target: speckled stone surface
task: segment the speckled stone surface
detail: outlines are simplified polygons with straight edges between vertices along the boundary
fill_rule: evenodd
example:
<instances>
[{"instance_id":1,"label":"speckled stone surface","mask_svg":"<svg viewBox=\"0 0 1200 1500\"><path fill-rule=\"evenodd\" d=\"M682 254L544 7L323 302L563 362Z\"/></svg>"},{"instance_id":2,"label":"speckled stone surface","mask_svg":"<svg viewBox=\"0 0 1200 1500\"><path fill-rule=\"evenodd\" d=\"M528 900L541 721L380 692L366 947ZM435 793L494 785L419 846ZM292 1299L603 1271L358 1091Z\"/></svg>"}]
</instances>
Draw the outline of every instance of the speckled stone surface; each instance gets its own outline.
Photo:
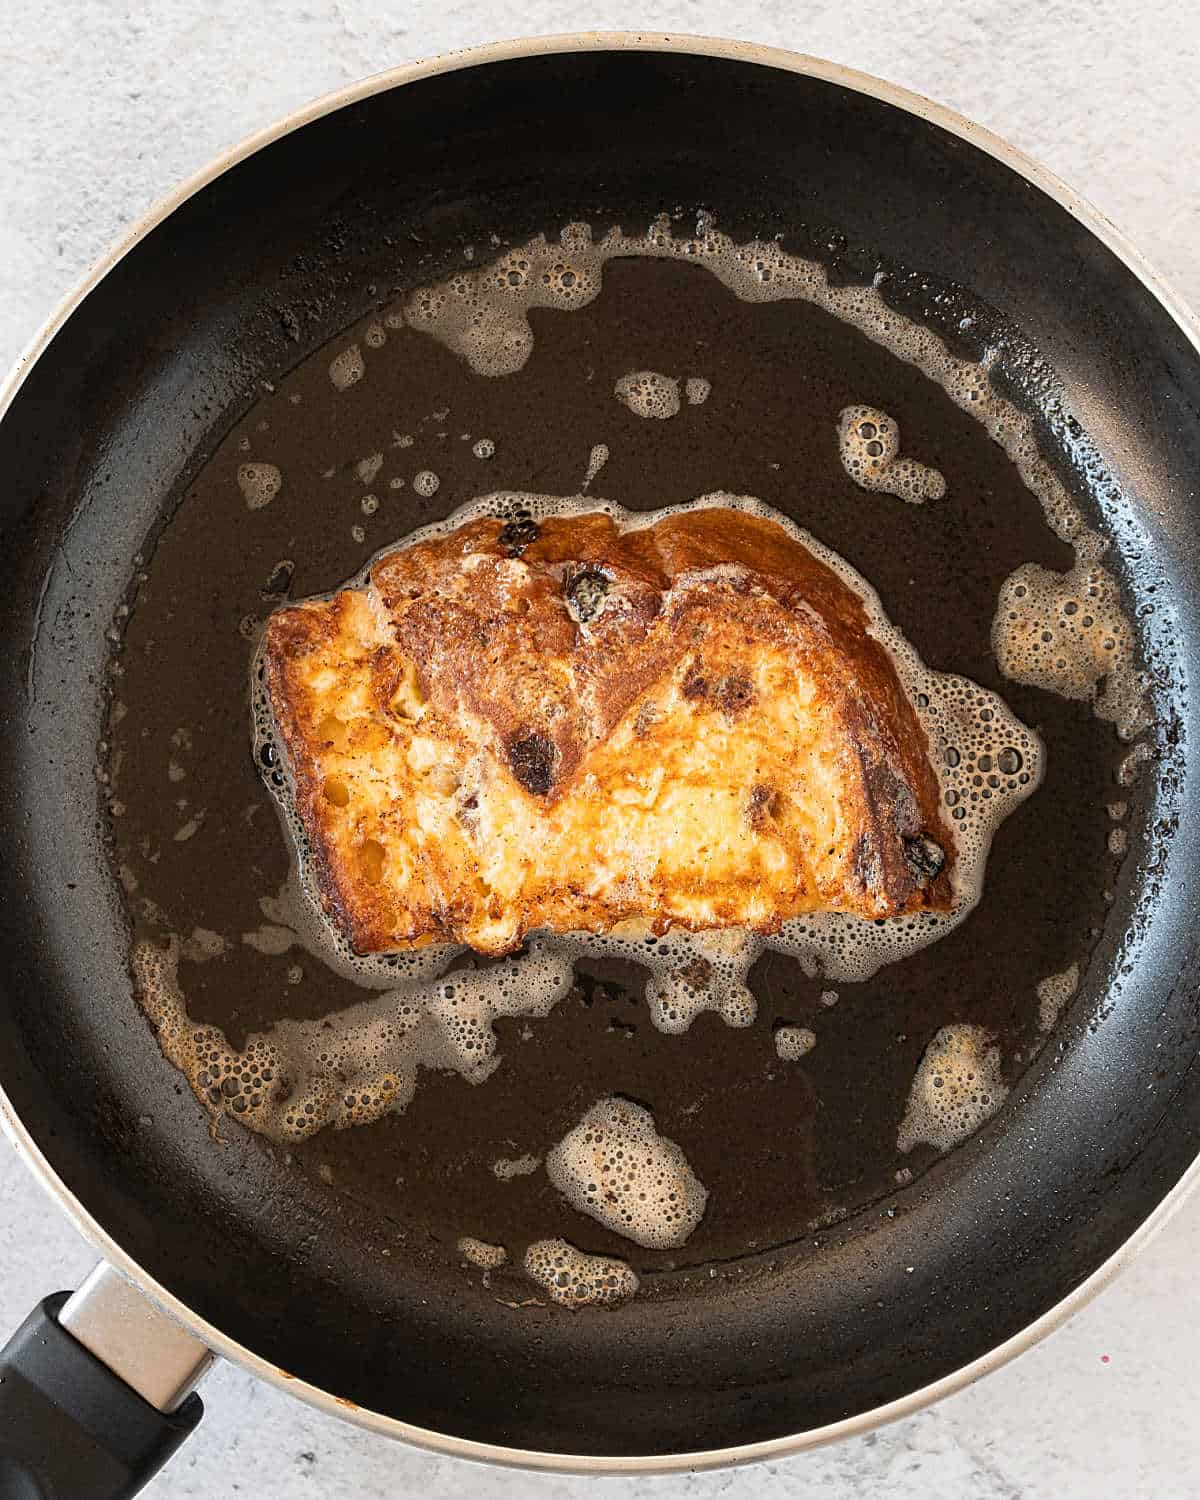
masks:
<instances>
[{"instance_id":1,"label":"speckled stone surface","mask_svg":"<svg viewBox=\"0 0 1200 1500\"><path fill-rule=\"evenodd\" d=\"M0 363L9 364L63 291L155 199L230 143L325 90L414 57L506 36L600 27L734 35L823 55L891 78L960 109L1044 160L1125 229L1185 296L1200 304L1200 200L1193 169L1200 124L1200 11L1161 0L858 0L812 0L802 8L782 0L660 0L652 7L616 0L566 8L539 0L400 5L391 0L4 0L0 7L0 117L5 163L0 179ZM782 1491L834 1500L886 1495L892 1500L1189 1500L1200 1491L1200 1305L1192 1266L1200 1249L1200 1198L1186 1206L1126 1274L1069 1325L1011 1366L934 1408L865 1438L776 1464L675 1478L587 1480L481 1469L388 1443L318 1413L226 1366L205 1384L208 1415L200 1431L146 1493L161 1500L251 1495L260 1500L367 1500L419 1491L432 1500L469 1491L481 1500L571 1500L587 1491L617 1496L752 1498ZM10 1328L49 1290L77 1284L93 1257L5 1146L0 1145L0 1328Z\"/></svg>"}]
</instances>

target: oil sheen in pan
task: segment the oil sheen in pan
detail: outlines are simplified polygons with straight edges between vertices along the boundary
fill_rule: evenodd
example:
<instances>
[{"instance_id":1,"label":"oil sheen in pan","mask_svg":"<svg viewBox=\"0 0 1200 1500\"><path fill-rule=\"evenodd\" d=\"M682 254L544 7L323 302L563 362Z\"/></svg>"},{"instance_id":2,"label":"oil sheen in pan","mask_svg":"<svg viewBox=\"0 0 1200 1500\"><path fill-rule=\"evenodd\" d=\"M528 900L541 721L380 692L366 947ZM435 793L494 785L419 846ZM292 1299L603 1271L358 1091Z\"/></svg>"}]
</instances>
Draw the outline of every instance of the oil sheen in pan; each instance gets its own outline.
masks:
<instances>
[{"instance_id":1,"label":"oil sheen in pan","mask_svg":"<svg viewBox=\"0 0 1200 1500\"><path fill-rule=\"evenodd\" d=\"M197 1029L188 1017L178 982L178 944L139 943L132 957L139 993L165 1052L210 1107L234 1112L249 1126L282 1141L300 1140L331 1124L344 1129L408 1107L423 1069L452 1070L478 1084L499 1065L494 1024L499 1016L545 1017L569 990L576 962L587 956L607 955L639 962L650 972L645 995L652 1022L663 1033L684 1033L704 1010L714 1010L730 1027L751 1025L758 1005L745 977L765 947L794 956L811 977L857 982L946 935L974 909L983 889L987 855L996 827L1040 784L1042 745L1010 712L1000 697L956 675L930 672L884 614L877 594L847 563L774 511L747 497L717 494L676 510L712 505L744 510L780 525L841 576L863 601L871 633L887 649L924 730L955 836L954 905L949 913L918 913L877 923L834 913L796 918L765 939L742 932L541 936L527 954L482 970L456 971L454 949L361 957L323 914L256 660L251 685L255 762L267 769L293 859L278 924L303 947L345 976L384 992L317 1023L283 1023L235 1051L215 1028ZM410 538L419 542L482 516L524 517L533 525L546 516L600 509L625 530L651 525L667 512L632 514L611 502L503 492L472 503ZM366 587L366 571L351 586Z\"/></svg>"},{"instance_id":2,"label":"oil sheen in pan","mask_svg":"<svg viewBox=\"0 0 1200 1500\"><path fill-rule=\"evenodd\" d=\"M246 551L245 525L230 550L230 598L239 601L241 613L261 612L263 581L285 560L310 588L319 588L362 567L345 546L331 548L326 522L301 544L291 534L296 530L296 496L310 506L327 503L320 485L352 493L355 510L374 521L377 509L385 519L386 530L372 529L378 545L394 542L422 518L420 506L440 492L444 508L480 489L481 458L493 476L510 486L491 503L513 504L517 494L528 494L529 461L508 473L501 467L507 454L519 456L522 440L520 412L538 378L543 352L528 342L520 371L501 380L480 380L459 360L440 355L424 337L413 334L415 300L450 294L436 287L364 326L307 362L234 431L160 541L148 584L139 598L126 645L121 704L125 722L113 726L114 758L124 749L138 751L137 761L128 755L116 783L124 815L114 825L138 938L152 942L164 967L183 962L189 1011L205 1020L222 1021L237 1049L249 1031L288 1014L315 1036L328 1012L375 1004L373 999L355 1001L329 969L295 948L283 916L297 919L273 902L282 875L279 852L269 845L276 835L250 807L239 807L246 800L248 756L232 759L229 745L206 745L198 751L182 742L233 722L223 700L229 694L239 646L244 670L245 646L226 621L224 635L205 641L213 664L198 659L194 684L167 682L162 647L170 614L185 605L195 583L186 553L198 537L198 507L207 504L209 522L220 515L236 525L236 505L244 516L250 503L239 488L237 471L247 464L273 464L272 493L247 524L266 524L270 531L248 562L240 554ZM750 977L766 1014L761 1026L731 1033L712 1018L700 1020L682 1042L649 1039L628 994L641 988L625 966L583 961L574 976L560 954L537 948L521 963L542 965L541 978L527 972L541 1005L553 1010L526 1038L527 1023L498 1021L508 1064L519 1074L528 1066L525 1055L545 1061L567 1039L590 1049L599 1067L612 1055L612 1084L649 1099L659 1120L681 1143L713 1196L693 1245L697 1255L734 1253L750 1240L780 1239L796 1232L817 1213L841 1213L856 1197L872 1196L895 1174L899 1122L922 1055L940 1025L972 1022L1003 1043L1010 1077L1035 1043L1036 984L1043 972L1032 971L1023 977L1030 996L1002 992L1012 988L1010 958L997 950L991 956L1000 993L984 995L961 983L962 949L938 962L939 946L884 971L874 981L839 987L841 1003L829 1009L822 996L838 996L827 982L809 984L782 955L765 955ZM783 293L778 307L745 308L745 324L723 343L663 334L652 362L685 383L702 379L696 371L697 347L708 349L703 370L705 401L683 404L670 418L653 423L620 416L612 385L627 371L641 369L628 342L627 321L614 317L601 290L597 256L603 245L607 277L617 284L618 308L643 301L641 312L666 299L673 304L670 322L711 332L715 314L728 326L729 305L735 301L690 265L672 264L689 255L657 225L648 240L612 236L598 243L573 228L559 247L550 247L543 240L498 262L501 270L513 256L536 268L539 255L559 263L569 248L593 282L572 318L555 322L535 310L517 309L544 349L545 364L577 359L566 325L586 321L590 349L614 367L606 390L600 381L571 386L595 456L593 437L606 439L605 489L643 509L651 496L661 496L662 467L655 467L655 450L670 447L671 435L686 420L711 420L720 409L722 374L745 389L746 365L755 367L770 392L772 339L759 336L784 324L802 334L810 334L831 362L817 383L829 389L806 393L804 424L818 434L809 446L814 454L807 476L791 477L795 488L818 497L811 514L801 512L813 531L828 539L848 536L859 558L869 551L870 533L904 525L937 526L941 505L954 505L955 467L911 423L916 389L945 427L953 426L943 397L925 396L928 383L895 358L938 378L939 360L949 361L941 344L927 330L902 321L891 311L892 330L908 341L903 347L871 351L861 333L877 340L871 289L855 288L842 308L829 287L823 292L820 268L803 270L803 285L811 290ZM537 1215L531 1211L541 1174L502 1181L490 1168L494 1159L543 1154L579 1118L578 1102L559 1068L546 1068L539 1107L520 1109L503 1069L477 1098L488 1128L460 1131L484 1159L478 1164L493 1185L464 1188L461 1203L445 1191L445 1175L435 1196L410 1172L402 1173L412 1215L519 1244L563 1226L548 1218L541 1198ZM945 502L930 501L923 513L854 488L860 508L875 507L869 517L849 514L845 486L825 503L818 498L833 488L833 470L840 469L837 423L847 407L874 398L905 419L906 446L914 433L913 452L949 474L950 494ZM447 1107L462 1114L452 1090L462 1082L431 1073L412 1107L400 1118L386 1116L371 1128L378 1138L372 1151L340 1151L339 1139L326 1131L300 1150L361 1198L383 1198L396 1175L386 1167L399 1141L431 1166L450 1149L438 1114ZM983 369L957 361L940 383L962 410L982 400L986 430L1005 444L1056 530L1068 534L1077 546L1076 566L1096 567L1104 544L1087 531L1068 499L1043 481L1053 477L1032 449L1027 420L995 395ZM1056 745L1067 747L1074 784L1055 787L1056 812L1049 825L1081 824L1087 807L1100 810L1112 767L1111 748L1089 730L1079 709L1024 688L989 683L1044 730L1054 772ZM713 1096L707 1091L720 1075L738 1082L745 1149L753 1157L757 1117L774 1118L776 1138L794 1141L789 1203L780 1203L779 1181L764 1167L757 1186L733 1178L710 1137L729 1139L728 1120L717 1127ZM880 1098L879 1119L870 1130L858 1129L857 1161L838 1160L838 1130L822 1132L812 1117L812 1092L822 1092L823 1114L835 1116L865 1067ZM991 591L991 609L1019 563L1063 576L1063 549L1035 535L1030 505L1007 478L1021 543ZM1092 857L1076 864L1095 888L1089 901L1079 899L1061 940L1074 946L1053 951L1058 968L1082 956L1102 914L1102 894L1112 862ZM717 246L712 259L736 262L763 288L779 273L799 275L795 264L780 268L778 247L728 247L708 225L705 236ZM801 1067L780 1067L767 1029L767 1022L811 1021L822 1031L820 1043ZM242 865L224 865L230 889L219 894L195 874L199 839L241 854ZM1010 851L996 874L999 901L1010 901L1014 887L1030 887L1032 929L1039 926L1038 897L1045 907L1063 899L1061 892L1042 891L1027 870L1014 878ZM148 778L138 786L146 739L154 739L185 774L166 788ZM756 450L779 440L772 436L770 414L734 455L761 477L754 487L776 500L778 489L767 488ZM235 1116L250 1108L251 1096L223 1075L210 1081ZM898 597L888 557L867 558L862 572L886 589L885 598ZM976 471L998 484L1005 460L995 448L971 453ZM591 1250L621 1249L620 1242L578 1225L569 1230ZM341 401L337 422L326 423L319 436L297 436L302 423L313 424L314 415ZM407 478L418 499L400 517L389 505ZM839 1180L863 1179L862 1157L874 1150L879 1163L855 1189L838 1190ZM970 929L998 928L986 895ZM473 978L469 970L465 985L495 995L501 976ZM588 1003L622 1007L597 1036L601 1023ZM699 1096L694 1128L675 1123ZM733 285L733 272L717 276L744 301L747 286ZM356 379L339 386L332 368L357 371ZM688 441L693 449L704 450L704 428L694 429ZM919 1166L931 1150L917 1143L908 1159ZM209 756L227 775L216 783L204 764ZM614 1051L613 1038L636 1037L620 1057ZM778 1110L789 1098L796 1121L784 1123ZM1075 673L1076 695L1092 691L1087 679ZM982 680L989 670L976 647L979 664L971 673ZM862 1040L847 1041L849 1027L862 1028ZM369 481L372 493L358 506L359 493ZM939 548L917 566L935 566ZM650 257L624 266L614 263L632 256ZM262 924L256 902L275 920ZM201 806L195 806L196 783L202 783ZM179 934L174 944L163 946L169 931ZM426 329L451 344L445 330ZM622 470L622 450L635 462ZM229 782L226 807L217 805ZM375 1099L360 1102L374 1114ZM882 1015L883 1007L896 1008L898 1015ZM429 390L439 392L431 412ZM457 430L469 421L473 435ZM366 499L375 497L378 505L368 510ZM186 856L196 849L189 873Z\"/></svg>"}]
</instances>

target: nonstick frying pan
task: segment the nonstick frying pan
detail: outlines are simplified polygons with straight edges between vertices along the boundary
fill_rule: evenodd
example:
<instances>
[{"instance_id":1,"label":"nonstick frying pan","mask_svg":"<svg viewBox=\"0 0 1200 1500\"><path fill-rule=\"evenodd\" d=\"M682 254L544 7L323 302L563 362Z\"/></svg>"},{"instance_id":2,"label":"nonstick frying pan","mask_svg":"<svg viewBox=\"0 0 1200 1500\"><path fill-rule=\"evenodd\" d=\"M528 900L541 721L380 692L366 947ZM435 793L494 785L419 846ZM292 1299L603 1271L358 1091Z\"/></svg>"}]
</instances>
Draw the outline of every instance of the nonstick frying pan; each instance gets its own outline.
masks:
<instances>
[{"instance_id":1,"label":"nonstick frying pan","mask_svg":"<svg viewBox=\"0 0 1200 1500\"><path fill-rule=\"evenodd\" d=\"M0 1106L16 1147L109 1262L79 1295L45 1302L5 1351L0 1388L0 1487L7 1496L131 1494L197 1422L200 1400L187 1394L212 1350L368 1427L466 1457L594 1471L704 1467L812 1446L908 1412L1010 1358L1080 1305L1166 1217L1193 1180L1199 1121L1195 829L1187 817L1197 728L1189 681L1200 647L1195 475L1200 472L1200 358L1195 328L1112 229L1045 172L966 122L897 89L820 62L736 44L642 36L587 36L485 48L371 79L258 137L164 205L56 315L7 385L0 424L0 952ZM1001 455L948 454L993 506L993 525L958 536L901 605L903 562L871 558L872 526L860 520L825 538L857 557L930 662L992 679L1025 717L1077 747L998 841L976 930L1049 962L1057 932L1091 919L1094 946L1070 1010L991 1126L900 1192L866 1194L820 1228L697 1267L656 1267L653 1293L610 1312L508 1307L416 1241L365 1168L340 1201L311 1173L232 1126L214 1143L206 1117L162 1057L130 994L128 922L113 879L98 758L111 678L109 627L156 532L263 390L353 321L462 260L464 245L523 238L576 217L642 225L680 205L705 206L737 237L783 235L846 280L874 280L951 340L980 327L1001 353L992 376L1038 418L1043 450L1106 529L1156 697L1153 755L1131 794L1130 853L1111 868L1074 826L1122 753L1107 725L997 679L984 642L991 597L968 599L1040 545L1049 564L1067 562L1003 487ZM860 1090L862 1139L873 1140L871 1030L888 983L910 1071L943 999L921 999L899 968L878 994L838 1008L844 1093ZM238 591L238 546L214 527L189 539L190 578L211 614ZM734 1034L706 1031L688 1052L644 1067L702 1070ZM176 675L203 674L203 633L180 622ZM647 449L638 466L646 505L670 486L669 469ZM551 1055L526 1107L564 1108ZM733 1124L722 1145L732 1160L754 1162L755 1130ZM972 984L967 958L940 960L943 986ZM799 983L780 968L756 976L763 995ZM911 420L938 439L911 375ZM580 1005L559 1040L585 1037L591 1007ZM536 465L554 473L556 436L548 429ZM344 1156L379 1156L367 1131ZM1095 917L1080 894L1108 883ZM605 1004L622 983L592 976Z\"/></svg>"}]
</instances>

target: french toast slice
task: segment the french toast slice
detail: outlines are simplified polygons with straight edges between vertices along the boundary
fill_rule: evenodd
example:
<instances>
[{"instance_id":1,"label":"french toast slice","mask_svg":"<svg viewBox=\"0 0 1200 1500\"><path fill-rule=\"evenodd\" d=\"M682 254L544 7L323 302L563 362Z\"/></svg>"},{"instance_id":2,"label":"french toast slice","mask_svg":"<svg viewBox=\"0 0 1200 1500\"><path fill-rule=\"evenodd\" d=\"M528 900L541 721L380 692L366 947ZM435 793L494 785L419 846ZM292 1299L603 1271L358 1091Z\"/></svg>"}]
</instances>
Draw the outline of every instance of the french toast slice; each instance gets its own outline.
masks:
<instances>
[{"instance_id":1,"label":"french toast slice","mask_svg":"<svg viewBox=\"0 0 1200 1500\"><path fill-rule=\"evenodd\" d=\"M939 790L923 728L885 649L868 631L863 601L840 576L779 525L750 513L717 506L667 514L653 524L623 529L601 510L540 520L483 518L375 558L364 586L287 606L270 616L263 649L265 683L325 910L364 955L452 941L492 955L513 952L532 930L607 932L636 920L653 930L742 928L766 934L805 912L838 911L872 919L950 907L954 840L939 814Z\"/></svg>"}]
</instances>

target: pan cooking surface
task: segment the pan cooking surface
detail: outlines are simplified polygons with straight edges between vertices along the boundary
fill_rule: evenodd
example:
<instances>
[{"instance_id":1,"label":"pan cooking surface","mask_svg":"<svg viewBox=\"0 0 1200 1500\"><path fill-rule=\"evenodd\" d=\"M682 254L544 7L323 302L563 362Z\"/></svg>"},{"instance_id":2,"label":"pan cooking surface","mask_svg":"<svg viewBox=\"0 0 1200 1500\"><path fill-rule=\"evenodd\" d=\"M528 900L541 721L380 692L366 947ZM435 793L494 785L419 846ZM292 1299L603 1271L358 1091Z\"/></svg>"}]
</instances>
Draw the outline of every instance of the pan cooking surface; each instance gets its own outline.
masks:
<instances>
[{"instance_id":1,"label":"pan cooking surface","mask_svg":"<svg viewBox=\"0 0 1200 1500\"><path fill-rule=\"evenodd\" d=\"M1191 499L1200 462L1200 365L1190 333L1088 216L926 114L779 56L768 64L641 45L485 58L364 92L253 153L175 208L94 285L30 368L0 422L0 628L0 1082L10 1108L74 1197L130 1259L229 1342L377 1417L492 1444L561 1454L678 1455L806 1433L921 1391L1033 1328L1133 1237L1188 1173L1200 1129L1195 901L1192 672L1200 654L1200 554ZM288 985L289 954L269 961L241 943L283 874L283 848L248 753L245 616L266 613L262 590L282 559L294 561L293 595L336 585L375 548L487 487L575 493L599 442L611 450L590 491L645 508L726 487L792 514L863 573L926 662L993 686L1048 746L1047 782L999 831L980 909L957 933L826 1007L789 964L768 954L753 976L763 1018L745 1033L704 1016L684 1039L649 1034L626 974L592 975L526 1042L509 1030L501 1069L483 1088L431 1074L404 1118L315 1140L294 1158L230 1122L217 1132L160 1050L131 993L130 938L205 927L232 943L226 957L184 966L189 1006L240 1038L280 1014L321 1016L347 996L319 967ZM600 301L568 315L534 311L535 355L519 375L485 381L433 340L392 332L340 407L320 357L292 366L348 330L357 342L395 296L487 255L492 232L513 246L574 219L638 229L678 203L707 205L737 242L775 236L860 286L889 271L882 295L978 360L986 345L1092 525L1102 526L1155 687L1158 728L1138 786L1113 788L1121 746L1081 705L997 678L988 633L999 584L1021 563L1071 563L998 448L916 372L800 302L749 307L678 265L611 265ZM676 1273L568 1213L539 1172L500 1183L489 1165L556 1140L601 1094L621 1089L650 1105L711 1192L706 1218L681 1253L708 1264ZM923 1045L944 1021L976 1020L997 1031L1011 1082L1034 1037L1037 981L1088 957L1077 996L995 1120L945 1159L916 1146L907 1188L895 1183L897 1121ZM644 1292L621 1307L576 1313L524 1303L533 1284L461 1268L458 1236L512 1242L556 1231L635 1260ZM918 506L853 488L836 455L836 412L861 402L899 420L907 454L946 475L947 497ZM598 351L625 367L711 381L708 401L661 423L635 417L598 384ZM283 486L262 510L249 511L235 478L245 460L279 466ZM769 1047L777 1017L814 1030L816 1049L784 1069ZM378 450L407 484L396 496L344 467ZM1119 493L1073 439L1076 418L1101 446ZM987 303L1044 352L1056 379L1020 350ZM122 902L113 869L125 864L139 885ZM1124 862L1106 849L1114 827L1129 832ZM850 1217L814 1232L810 1221L843 1207ZM1103 810L1114 795L1131 806L1118 825Z\"/></svg>"},{"instance_id":2,"label":"pan cooking surface","mask_svg":"<svg viewBox=\"0 0 1200 1500\"><path fill-rule=\"evenodd\" d=\"M662 1036L648 1022L635 966L614 960L581 960L573 990L544 1021L500 1020L502 1066L482 1086L427 1072L405 1113L347 1132L326 1131L280 1157L278 1170L302 1173L335 1210L396 1230L408 1254L456 1268L463 1234L507 1246L517 1268L526 1243L551 1234L631 1262L650 1290L711 1283L709 1270L791 1245L871 1204L890 1206L939 1156L928 1145L897 1151L898 1126L923 1052L941 1026L969 1022L995 1035L1011 1085L1040 1052L1038 982L1087 960L1103 925L1121 853L1107 809L1126 748L1086 705L1006 680L996 669L989 638L1000 585L1023 563L1065 570L1073 560L1000 448L929 379L827 313L800 300L748 305L696 267L639 259L609 264L599 298L569 313L533 310L534 352L520 372L487 379L428 336L369 317L264 389L213 454L163 531L131 597L107 759L114 855L136 937L192 939L179 971L191 1018L220 1025L234 1045L282 1017L320 1018L363 997L303 950L275 951L269 921L288 863L271 800L250 752L246 687L259 624L277 602L327 590L358 570L373 551L490 489L576 494L605 446L590 492L645 511L720 489L760 497L838 551L878 589L887 613L929 664L993 688L1046 742L1045 784L998 831L977 911L940 943L857 984L810 980L787 956L766 952L750 975L760 1018L744 1031L703 1014L683 1037ZM705 1219L681 1250L645 1251L569 1208L543 1171L496 1175L497 1162L543 1158L597 1099L613 1092L651 1107L659 1131L679 1144L709 1194ZM908 452L945 475L946 497L917 507L855 486L838 455L837 414L860 402L895 416ZM619 377L645 369L711 385L668 421L646 420L612 394ZM809 1027L817 1045L798 1063L776 1056L774 1027ZM369 378L356 379L330 360L355 342L369 349ZM519 1300L535 1290L512 1268L490 1276L498 1295Z\"/></svg>"}]
</instances>

